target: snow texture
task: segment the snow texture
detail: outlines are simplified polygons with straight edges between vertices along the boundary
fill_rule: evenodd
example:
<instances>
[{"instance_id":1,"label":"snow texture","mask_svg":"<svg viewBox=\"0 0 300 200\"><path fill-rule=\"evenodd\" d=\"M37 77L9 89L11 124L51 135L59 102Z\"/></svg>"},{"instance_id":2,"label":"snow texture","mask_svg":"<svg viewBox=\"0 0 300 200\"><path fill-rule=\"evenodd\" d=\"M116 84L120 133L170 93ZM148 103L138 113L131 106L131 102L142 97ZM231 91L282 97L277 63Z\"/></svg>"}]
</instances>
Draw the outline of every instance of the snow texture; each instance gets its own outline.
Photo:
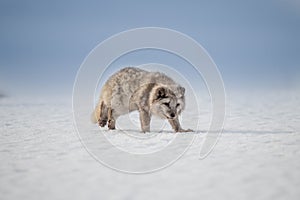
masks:
<instances>
[{"instance_id":1,"label":"snow texture","mask_svg":"<svg viewBox=\"0 0 300 200\"><path fill-rule=\"evenodd\" d=\"M71 103L67 101L19 100L8 98L0 98L0 195L2 200L15 199L139 199L260 199L298 199L300 195L300 116L300 96L294 92L281 91L270 94L249 94L235 93L228 96L227 111L227 116L224 130L217 144L211 154L203 160L198 159L200 148L209 124L210 112L209 108L201 107L201 116L194 115L191 107L184 112L189 120L183 120L183 127L192 129L199 116L200 122L200 129L193 133L180 133L186 137L192 137L196 136L196 140L187 152L174 164L157 172L138 175L129 174L118 172L100 164L88 153L79 140L73 120L72 107ZM121 146L126 147L130 146L131 140L124 140L123 131L106 131L106 135ZM174 135L166 125L166 130L160 133L150 133L162 135L162 140ZM146 150L158 150L161 146L151 142ZM130 150L144 152L145 145L136 145ZM138 126L129 129L136 135L140 135ZM119 121L119 126L126 126L126 119ZM94 137L103 132L95 132Z\"/></svg>"}]
</instances>

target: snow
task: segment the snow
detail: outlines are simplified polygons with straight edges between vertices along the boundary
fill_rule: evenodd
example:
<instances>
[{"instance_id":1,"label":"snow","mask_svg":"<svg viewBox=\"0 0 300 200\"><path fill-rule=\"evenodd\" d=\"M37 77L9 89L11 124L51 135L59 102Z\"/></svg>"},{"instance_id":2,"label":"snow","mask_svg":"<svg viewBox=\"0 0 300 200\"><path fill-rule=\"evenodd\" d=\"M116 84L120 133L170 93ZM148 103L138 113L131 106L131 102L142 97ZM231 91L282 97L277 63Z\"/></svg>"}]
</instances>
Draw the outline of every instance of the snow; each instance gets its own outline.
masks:
<instances>
[{"instance_id":1,"label":"snow","mask_svg":"<svg viewBox=\"0 0 300 200\"><path fill-rule=\"evenodd\" d=\"M201 117L196 115L192 107L187 107L185 114L182 118L184 128L197 128L196 121L200 118L200 129L193 133L187 133L173 134L165 123L155 119L153 123L153 127L164 127L164 132L154 132L144 135L139 132L139 127L134 126L126 128L126 115L117 125L124 128L132 137L125 137L124 132L119 130L113 131L100 130L95 125L94 130L89 136L99 148L105 151L109 155L112 147L101 146L96 138L101 134L105 134L106 138L119 148L126 151L143 154L159 151L169 145L176 137L195 138L194 142L181 158L171 165L152 173L140 174L131 174L119 172L111 169L98 162L86 151L78 137L73 120L71 98L63 101L47 100L27 100L8 98L0 98L0 156L1 160L0 171L0 189L1 199L173 199L298 199L300 192L299 188L300 184L300 95L292 91L274 91L276 92L254 94L238 92L228 93L227 116L224 130L211 154L204 159L199 159L199 152L209 126L210 116L210 110L204 102L200 106ZM134 137L144 137L144 142L139 144L134 142ZM184 149L184 143L179 142L174 144L176 149ZM137 123L137 115L133 113L130 120ZM163 156L161 160L169 159Z\"/></svg>"}]
</instances>

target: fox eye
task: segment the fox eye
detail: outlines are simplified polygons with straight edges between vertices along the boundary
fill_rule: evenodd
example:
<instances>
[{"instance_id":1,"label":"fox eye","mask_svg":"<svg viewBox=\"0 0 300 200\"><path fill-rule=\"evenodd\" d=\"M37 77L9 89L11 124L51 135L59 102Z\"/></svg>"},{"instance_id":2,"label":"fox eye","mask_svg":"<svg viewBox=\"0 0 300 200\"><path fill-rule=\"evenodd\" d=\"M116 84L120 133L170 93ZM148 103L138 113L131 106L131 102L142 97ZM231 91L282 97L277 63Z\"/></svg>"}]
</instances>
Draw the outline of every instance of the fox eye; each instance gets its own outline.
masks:
<instances>
[{"instance_id":1,"label":"fox eye","mask_svg":"<svg viewBox=\"0 0 300 200\"><path fill-rule=\"evenodd\" d=\"M162 103L166 106L169 107L169 103L165 102L167 103Z\"/></svg>"},{"instance_id":2,"label":"fox eye","mask_svg":"<svg viewBox=\"0 0 300 200\"><path fill-rule=\"evenodd\" d=\"M179 107L181 105L178 103L177 102L176 107Z\"/></svg>"}]
</instances>

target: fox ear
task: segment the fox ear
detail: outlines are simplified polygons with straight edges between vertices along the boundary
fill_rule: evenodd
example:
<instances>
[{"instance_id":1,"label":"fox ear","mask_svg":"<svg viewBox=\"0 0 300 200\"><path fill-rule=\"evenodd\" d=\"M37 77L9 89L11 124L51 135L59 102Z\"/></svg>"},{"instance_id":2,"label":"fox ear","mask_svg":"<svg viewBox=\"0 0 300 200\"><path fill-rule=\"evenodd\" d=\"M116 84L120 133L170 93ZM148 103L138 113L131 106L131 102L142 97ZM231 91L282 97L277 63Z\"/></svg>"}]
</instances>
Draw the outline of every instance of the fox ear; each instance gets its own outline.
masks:
<instances>
[{"instance_id":1,"label":"fox ear","mask_svg":"<svg viewBox=\"0 0 300 200\"><path fill-rule=\"evenodd\" d=\"M181 86L178 87L179 92L183 97L185 93L185 88Z\"/></svg>"},{"instance_id":2,"label":"fox ear","mask_svg":"<svg viewBox=\"0 0 300 200\"><path fill-rule=\"evenodd\" d=\"M166 98L166 89L163 87L159 87L156 91L156 96L155 94L156 98L157 99L161 99Z\"/></svg>"}]
</instances>

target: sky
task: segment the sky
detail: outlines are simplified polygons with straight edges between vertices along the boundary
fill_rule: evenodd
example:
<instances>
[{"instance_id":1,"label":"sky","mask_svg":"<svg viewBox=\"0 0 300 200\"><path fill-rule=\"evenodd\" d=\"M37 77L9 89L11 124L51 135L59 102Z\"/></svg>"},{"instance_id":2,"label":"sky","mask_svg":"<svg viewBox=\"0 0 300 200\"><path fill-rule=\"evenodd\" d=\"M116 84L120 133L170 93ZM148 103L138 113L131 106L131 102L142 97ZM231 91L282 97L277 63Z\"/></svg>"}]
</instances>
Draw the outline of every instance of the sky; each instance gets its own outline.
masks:
<instances>
[{"instance_id":1,"label":"sky","mask_svg":"<svg viewBox=\"0 0 300 200\"><path fill-rule=\"evenodd\" d=\"M222 76L226 88L264 88L289 89L299 86L300 70L300 3L296 0L290 0L214 1L174 1L168 0L134 1L59 1L29 0L25 1L7 0L0 0L0 92L11 96L35 94L43 96L48 94L59 95L71 95L73 85L77 71L85 58L94 47L107 38L122 31L134 28L145 27L162 27L176 30L188 35L194 39L204 47L217 65Z\"/></svg>"}]
</instances>

